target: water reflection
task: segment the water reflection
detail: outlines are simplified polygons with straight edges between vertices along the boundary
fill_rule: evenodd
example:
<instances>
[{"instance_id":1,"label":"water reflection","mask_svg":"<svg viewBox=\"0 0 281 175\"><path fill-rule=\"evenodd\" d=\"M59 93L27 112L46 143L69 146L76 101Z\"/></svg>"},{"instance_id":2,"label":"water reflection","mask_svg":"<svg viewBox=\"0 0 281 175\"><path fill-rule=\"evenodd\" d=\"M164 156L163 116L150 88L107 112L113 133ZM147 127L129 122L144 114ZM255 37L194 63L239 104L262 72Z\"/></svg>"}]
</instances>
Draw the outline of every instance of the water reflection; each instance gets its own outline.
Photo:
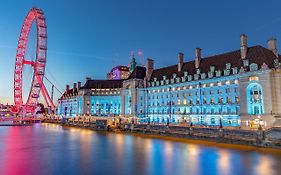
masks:
<instances>
[{"instance_id":1,"label":"water reflection","mask_svg":"<svg viewBox=\"0 0 281 175\"><path fill-rule=\"evenodd\" d=\"M250 150L245 151L214 147L188 143L175 142L166 140L154 139L129 135L97 132L85 129L73 128L64 128L58 125L52 124L43 124L30 127L0 127L0 175L27 174L84 174L141 174L165 174L169 175L194 174L268 174L273 175L281 172L281 156L277 154L261 153Z\"/></svg>"}]
</instances>

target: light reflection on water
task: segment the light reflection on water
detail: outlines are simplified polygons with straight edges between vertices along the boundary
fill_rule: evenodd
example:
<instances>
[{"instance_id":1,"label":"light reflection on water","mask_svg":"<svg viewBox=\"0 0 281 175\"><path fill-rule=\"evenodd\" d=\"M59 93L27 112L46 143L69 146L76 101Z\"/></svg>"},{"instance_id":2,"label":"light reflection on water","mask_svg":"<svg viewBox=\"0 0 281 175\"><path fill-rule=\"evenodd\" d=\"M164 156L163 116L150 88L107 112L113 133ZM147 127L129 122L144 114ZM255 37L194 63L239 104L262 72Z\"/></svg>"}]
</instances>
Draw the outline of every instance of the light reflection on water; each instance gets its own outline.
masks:
<instances>
[{"instance_id":1,"label":"light reflection on water","mask_svg":"<svg viewBox=\"0 0 281 175\"><path fill-rule=\"evenodd\" d=\"M52 124L40 124L35 126L25 127L0 127L0 175L26 174L30 175L34 174L38 175L43 174L135 174L165 174L169 175L192 174L217 174L221 175L228 174L268 174L273 175L281 172L281 155L251 151L237 150L187 143L175 142L167 140L155 139L122 134L106 133L100 133L85 129L73 128L64 128L58 125Z\"/></svg>"}]
</instances>

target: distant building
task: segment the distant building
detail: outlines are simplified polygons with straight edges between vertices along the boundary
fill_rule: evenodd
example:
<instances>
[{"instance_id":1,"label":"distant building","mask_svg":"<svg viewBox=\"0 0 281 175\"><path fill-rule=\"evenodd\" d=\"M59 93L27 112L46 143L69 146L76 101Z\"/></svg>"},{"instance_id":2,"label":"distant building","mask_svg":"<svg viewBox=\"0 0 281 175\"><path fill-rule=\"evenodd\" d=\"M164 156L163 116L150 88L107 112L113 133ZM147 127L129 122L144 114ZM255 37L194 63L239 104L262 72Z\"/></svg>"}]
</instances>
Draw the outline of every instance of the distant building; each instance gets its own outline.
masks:
<instances>
[{"instance_id":1,"label":"distant building","mask_svg":"<svg viewBox=\"0 0 281 175\"><path fill-rule=\"evenodd\" d=\"M108 73L107 74L107 78L108 80L112 80L127 79L129 77L130 73L130 68L126 66L117 66L113 68L112 68L110 72Z\"/></svg>"},{"instance_id":2,"label":"distant building","mask_svg":"<svg viewBox=\"0 0 281 175\"><path fill-rule=\"evenodd\" d=\"M12 116L13 114L11 111L12 105L6 104L7 105L3 104L0 104L0 117L7 116Z\"/></svg>"},{"instance_id":3,"label":"distant building","mask_svg":"<svg viewBox=\"0 0 281 175\"><path fill-rule=\"evenodd\" d=\"M76 89L75 87L71 90L67 89L63 96L59 99L58 114L67 116L90 115L111 115L136 116L139 121L146 121L164 123L188 123L218 126L218 125L229 126L259 125L272 126L277 118L281 115L281 57L278 53L275 39L268 40L268 49L258 45L248 47L246 35L241 35L240 39L241 41L240 49L225 53L207 57L202 57L200 48L195 48L195 57L193 61L184 62L184 54L179 52L177 64L166 67L154 69L154 60L148 58L146 67L136 66L127 79L119 80L92 80L88 79L83 87Z\"/></svg>"}]
</instances>

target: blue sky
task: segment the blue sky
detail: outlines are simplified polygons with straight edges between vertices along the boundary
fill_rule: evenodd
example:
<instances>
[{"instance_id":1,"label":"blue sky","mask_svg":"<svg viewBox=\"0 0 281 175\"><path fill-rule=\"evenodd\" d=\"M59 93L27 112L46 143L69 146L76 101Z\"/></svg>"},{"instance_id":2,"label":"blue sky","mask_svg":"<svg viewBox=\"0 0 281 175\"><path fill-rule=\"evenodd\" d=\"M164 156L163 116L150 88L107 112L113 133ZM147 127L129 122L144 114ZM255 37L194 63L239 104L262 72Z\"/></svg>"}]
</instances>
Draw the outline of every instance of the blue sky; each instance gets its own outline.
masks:
<instances>
[{"instance_id":1,"label":"blue sky","mask_svg":"<svg viewBox=\"0 0 281 175\"><path fill-rule=\"evenodd\" d=\"M257 0L215 0L211 1L205 0L179 0L175 1L167 0L86 0L82 1L66 0L1 0L0 13L0 103L13 102L13 73L17 41L23 21L28 11L34 6L42 8L46 15L48 30L48 41L47 76L59 89L64 90L66 84L72 84L77 81L84 82L87 75L97 79L103 79L108 71L115 65L128 65L130 52L142 50L145 59L149 57L155 59L155 67L161 67L177 63L177 53L181 51L185 54L185 61L194 59L194 48L201 47L203 56L218 54L227 51L239 49L239 37L241 33L247 33L249 46L258 44L266 46L266 40L274 36L281 41L281 15L280 10L281 2L277 0L269 0L265 1ZM137 58L137 62L141 64L141 60Z\"/></svg>"}]
</instances>

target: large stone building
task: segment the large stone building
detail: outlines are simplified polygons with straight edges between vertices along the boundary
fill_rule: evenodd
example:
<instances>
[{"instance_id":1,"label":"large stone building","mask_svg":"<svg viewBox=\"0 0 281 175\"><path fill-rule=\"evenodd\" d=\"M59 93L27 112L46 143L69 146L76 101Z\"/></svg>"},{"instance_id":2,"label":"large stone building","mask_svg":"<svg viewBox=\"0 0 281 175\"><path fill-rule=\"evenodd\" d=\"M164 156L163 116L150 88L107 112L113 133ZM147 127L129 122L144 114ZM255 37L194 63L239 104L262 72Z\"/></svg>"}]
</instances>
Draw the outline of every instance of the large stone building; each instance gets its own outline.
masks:
<instances>
[{"instance_id":1,"label":"large stone building","mask_svg":"<svg viewBox=\"0 0 281 175\"><path fill-rule=\"evenodd\" d=\"M275 123L275 118L281 115L281 76L280 67L281 56L278 54L275 39L268 40L268 49L259 45L248 47L247 42L247 36L243 34L240 38L241 41L239 50L229 52L209 57L202 57L200 48L195 49L195 57L192 61L184 62L184 54L179 52L177 64L171 66L155 69L153 60L148 58L146 67L137 66L126 80L92 80L88 79L84 85L77 88L67 89L63 96L59 99L58 114L67 116L90 115L115 115L132 116L137 117L139 121L162 122L181 122L206 125L241 126L248 125L258 125L271 126Z\"/></svg>"}]
</instances>

